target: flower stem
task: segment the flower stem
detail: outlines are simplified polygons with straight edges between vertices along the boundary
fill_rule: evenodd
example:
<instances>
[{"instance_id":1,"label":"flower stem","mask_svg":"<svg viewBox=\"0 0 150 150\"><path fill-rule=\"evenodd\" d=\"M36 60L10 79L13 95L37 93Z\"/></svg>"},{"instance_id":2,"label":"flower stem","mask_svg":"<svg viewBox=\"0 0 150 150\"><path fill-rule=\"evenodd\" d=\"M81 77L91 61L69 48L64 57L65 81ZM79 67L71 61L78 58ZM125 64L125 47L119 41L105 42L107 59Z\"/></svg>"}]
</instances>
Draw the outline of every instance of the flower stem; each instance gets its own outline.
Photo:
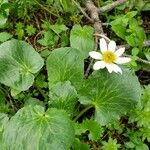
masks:
<instances>
[{"instance_id":1,"label":"flower stem","mask_svg":"<svg viewBox=\"0 0 150 150\"><path fill-rule=\"evenodd\" d=\"M82 110L74 119L74 121L76 121L85 113L90 109L94 107L91 105L87 107Z\"/></svg>"}]
</instances>

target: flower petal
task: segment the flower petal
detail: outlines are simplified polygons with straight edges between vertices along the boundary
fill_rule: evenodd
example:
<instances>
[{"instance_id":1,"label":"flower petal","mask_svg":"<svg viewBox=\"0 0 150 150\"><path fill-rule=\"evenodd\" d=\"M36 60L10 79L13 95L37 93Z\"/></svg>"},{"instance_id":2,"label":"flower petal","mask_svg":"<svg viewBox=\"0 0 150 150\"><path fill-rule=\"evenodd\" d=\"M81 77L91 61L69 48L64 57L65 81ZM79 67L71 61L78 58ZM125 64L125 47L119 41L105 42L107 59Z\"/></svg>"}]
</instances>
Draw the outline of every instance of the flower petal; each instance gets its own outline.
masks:
<instances>
[{"instance_id":1,"label":"flower petal","mask_svg":"<svg viewBox=\"0 0 150 150\"><path fill-rule=\"evenodd\" d=\"M117 57L119 57L124 53L125 49L126 48L119 48L115 53Z\"/></svg>"},{"instance_id":2,"label":"flower petal","mask_svg":"<svg viewBox=\"0 0 150 150\"><path fill-rule=\"evenodd\" d=\"M127 63L131 61L131 58L127 57L120 57L116 59L118 60L114 61L116 62L114 63L121 64Z\"/></svg>"},{"instance_id":3,"label":"flower petal","mask_svg":"<svg viewBox=\"0 0 150 150\"><path fill-rule=\"evenodd\" d=\"M89 52L89 54L92 58L100 60L101 58L102 60L102 55L98 52L94 51L90 51L92 52Z\"/></svg>"},{"instance_id":4,"label":"flower petal","mask_svg":"<svg viewBox=\"0 0 150 150\"><path fill-rule=\"evenodd\" d=\"M112 73L113 69L112 70L113 64L106 64L106 67L109 73Z\"/></svg>"},{"instance_id":5,"label":"flower petal","mask_svg":"<svg viewBox=\"0 0 150 150\"><path fill-rule=\"evenodd\" d=\"M106 65L105 64L103 61L98 61L93 65L93 69L96 70L102 69L105 68Z\"/></svg>"},{"instance_id":6,"label":"flower petal","mask_svg":"<svg viewBox=\"0 0 150 150\"><path fill-rule=\"evenodd\" d=\"M112 65L112 69L114 72L122 74L122 70L121 69L118 65L114 64Z\"/></svg>"},{"instance_id":7,"label":"flower petal","mask_svg":"<svg viewBox=\"0 0 150 150\"><path fill-rule=\"evenodd\" d=\"M110 41L108 45L108 50L114 52L116 48L116 42L114 41Z\"/></svg>"},{"instance_id":8,"label":"flower petal","mask_svg":"<svg viewBox=\"0 0 150 150\"><path fill-rule=\"evenodd\" d=\"M106 50L107 52L108 47L107 49L107 44L105 39L103 38L101 38L100 41L100 49L103 54Z\"/></svg>"}]
</instances>

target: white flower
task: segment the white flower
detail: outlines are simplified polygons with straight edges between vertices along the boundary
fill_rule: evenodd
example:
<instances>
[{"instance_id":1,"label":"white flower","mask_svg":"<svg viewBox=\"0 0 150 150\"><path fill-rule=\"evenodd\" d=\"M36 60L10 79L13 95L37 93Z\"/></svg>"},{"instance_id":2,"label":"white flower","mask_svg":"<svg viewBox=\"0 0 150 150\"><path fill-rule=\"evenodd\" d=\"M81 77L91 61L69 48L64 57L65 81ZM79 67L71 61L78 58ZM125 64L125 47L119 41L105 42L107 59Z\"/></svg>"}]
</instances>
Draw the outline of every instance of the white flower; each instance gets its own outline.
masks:
<instances>
[{"instance_id":1,"label":"white flower","mask_svg":"<svg viewBox=\"0 0 150 150\"><path fill-rule=\"evenodd\" d=\"M124 57L119 57L124 53L125 49L126 48L118 48L120 49L116 50L116 45L115 41L110 41L108 45L107 44L104 38L101 38L100 41L100 47L101 53L99 52L93 51L89 52L89 55L93 58L100 61L95 62L94 66L93 64L93 69L96 70L102 69L106 67L108 69L109 73L112 73L113 71L117 73L118 73L118 72L122 74L122 70L121 69L117 64L122 64L127 63L132 60L130 59L132 58Z\"/></svg>"}]
</instances>

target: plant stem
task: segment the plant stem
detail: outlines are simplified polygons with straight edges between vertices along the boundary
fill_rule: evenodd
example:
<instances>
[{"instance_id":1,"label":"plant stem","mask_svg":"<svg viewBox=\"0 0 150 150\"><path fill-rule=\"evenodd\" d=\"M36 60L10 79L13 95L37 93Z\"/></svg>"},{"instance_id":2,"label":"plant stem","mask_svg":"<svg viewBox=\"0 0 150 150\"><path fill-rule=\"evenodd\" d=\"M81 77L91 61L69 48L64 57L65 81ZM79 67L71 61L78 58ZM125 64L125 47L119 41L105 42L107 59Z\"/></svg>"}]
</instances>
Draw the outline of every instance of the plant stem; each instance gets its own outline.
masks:
<instances>
[{"instance_id":1,"label":"plant stem","mask_svg":"<svg viewBox=\"0 0 150 150\"><path fill-rule=\"evenodd\" d=\"M91 105L87 107L82 110L73 120L76 121L86 112L94 106Z\"/></svg>"},{"instance_id":2,"label":"plant stem","mask_svg":"<svg viewBox=\"0 0 150 150\"><path fill-rule=\"evenodd\" d=\"M51 11L46 7L45 7L36 0L33 1L38 5L44 10L50 14L55 15L53 16L59 17L59 16Z\"/></svg>"},{"instance_id":3,"label":"plant stem","mask_svg":"<svg viewBox=\"0 0 150 150\"><path fill-rule=\"evenodd\" d=\"M36 85L34 85L40 93L44 98L44 101L47 102L48 98L46 94L45 94L41 88Z\"/></svg>"}]
</instances>

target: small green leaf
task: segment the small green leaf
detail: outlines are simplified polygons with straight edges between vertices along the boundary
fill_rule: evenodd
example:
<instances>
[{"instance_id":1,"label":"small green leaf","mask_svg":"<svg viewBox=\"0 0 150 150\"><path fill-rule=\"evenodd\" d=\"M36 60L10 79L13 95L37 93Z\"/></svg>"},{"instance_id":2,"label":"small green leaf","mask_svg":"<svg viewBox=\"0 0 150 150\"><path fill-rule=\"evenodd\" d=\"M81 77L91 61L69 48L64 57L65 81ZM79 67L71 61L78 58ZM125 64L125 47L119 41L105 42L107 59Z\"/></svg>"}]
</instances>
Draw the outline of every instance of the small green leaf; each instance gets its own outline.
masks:
<instances>
[{"instance_id":1,"label":"small green leaf","mask_svg":"<svg viewBox=\"0 0 150 150\"><path fill-rule=\"evenodd\" d=\"M38 40L38 44L39 43L44 46L49 46L49 47L53 46L58 40L60 38L51 31L46 31L48 32L44 32L44 38L40 38L42 39Z\"/></svg>"},{"instance_id":2,"label":"small green leaf","mask_svg":"<svg viewBox=\"0 0 150 150\"><path fill-rule=\"evenodd\" d=\"M65 25L61 24L56 24L54 25L50 25L50 29L54 31L56 34L60 34L62 32L67 30L68 29Z\"/></svg>"},{"instance_id":3,"label":"small green leaf","mask_svg":"<svg viewBox=\"0 0 150 150\"><path fill-rule=\"evenodd\" d=\"M50 91L49 97L50 95L49 105L50 107L54 107L59 109L63 109L68 113L71 115L73 115L74 109L77 102L78 101L77 96L78 96L76 91L74 87L71 85L70 81L65 81L67 82L59 82L55 85L54 85Z\"/></svg>"},{"instance_id":4,"label":"small green leaf","mask_svg":"<svg viewBox=\"0 0 150 150\"><path fill-rule=\"evenodd\" d=\"M132 11L128 12L125 16L127 18L131 19L135 16L137 15L137 11Z\"/></svg>"},{"instance_id":5,"label":"small green leaf","mask_svg":"<svg viewBox=\"0 0 150 150\"><path fill-rule=\"evenodd\" d=\"M150 52L146 52L144 53L148 61L149 60L150 62Z\"/></svg>"},{"instance_id":6,"label":"small green leaf","mask_svg":"<svg viewBox=\"0 0 150 150\"><path fill-rule=\"evenodd\" d=\"M77 87L81 85L81 82L84 77L83 74L84 76L83 68L84 68L83 64L83 60L81 54L78 50L74 49L75 48L65 47L67 48L62 48L56 49L53 51L51 53L48 58L47 63L48 76L49 84L49 88L53 87L57 82L60 82L69 80L73 86Z\"/></svg>"},{"instance_id":7,"label":"small green leaf","mask_svg":"<svg viewBox=\"0 0 150 150\"><path fill-rule=\"evenodd\" d=\"M74 129L71 121L68 116L64 111L55 109L48 109L45 113L44 108L45 107L39 106L29 106L21 109L11 118L6 127L4 130L2 141L3 141L3 149L8 150L8 149L15 150L19 149L20 150L37 150L35 149L42 150L68 150L71 146L74 140Z\"/></svg>"},{"instance_id":8,"label":"small green leaf","mask_svg":"<svg viewBox=\"0 0 150 150\"><path fill-rule=\"evenodd\" d=\"M19 91L24 91L28 89L33 84L34 80L34 74L36 73L42 68L43 64L43 60L37 52L28 44L24 42L15 40L10 40L0 45L0 81L1 83L11 87L11 88L16 90Z\"/></svg>"},{"instance_id":9,"label":"small green leaf","mask_svg":"<svg viewBox=\"0 0 150 150\"><path fill-rule=\"evenodd\" d=\"M95 108L95 120L101 124L101 125L105 125L113 120L118 119L123 114L127 112L134 107L137 102L140 98L141 94L141 88L137 78L133 73L126 69L123 69L123 74L109 73L105 70L94 72L85 83L82 83L82 87L80 91L78 93L82 96L78 99L82 104L89 105L93 105Z\"/></svg>"},{"instance_id":10,"label":"small green leaf","mask_svg":"<svg viewBox=\"0 0 150 150\"><path fill-rule=\"evenodd\" d=\"M69 11L73 9L73 6L70 0L60 0L60 2L62 6L65 11Z\"/></svg>"},{"instance_id":11,"label":"small green leaf","mask_svg":"<svg viewBox=\"0 0 150 150\"><path fill-rule=\"evenodd\" d=\"M11 38L12 36L12 35L6 32L1 32L0 35L0 42L4 42Z\"/></svg>"},{"instance_id":12,"label":"small green leaf","mask_svg":"<svg viewBox=\"0 0 150 150\"><path fill-rule=\"evenodd\" d=\"M119 147L120 149L120 144L117 144L117 140L115 139L109 138L108 142L103 142L102 150L118 150Z\"/></svg>"},{"instance_id":13,"label":"small green leaf","mask_svg":"<svg viewBox=\"0 0 150 150\"><path fill-rule=\"evenodd\" d=\"M26 31L29 36L31 36L35 34L36 30L37 29L32 26L34 25L27 25Z\"/></svg>"},{"instance_id":14,"label":"small green leaf","mask_svg":"<svg viewBox=\"0 0 150 150\"><path fill-rule=\"evenodd\" d=\"M132 55L134 56L138 55L139 51L139 48L135 47L132 49Z\"/></svg>"},{"instance_id":15,"label":"small green leaf","mask_svg":"<svg viewBox=\"0 0 150 150\"><path fill-rule=\"evenodd\" d=\"M131 142L126 142L125 144L126 148L134 148L135 146L135 144L134 143L130 141Z\"/></svg>"},{"instance_id":16,"label":"small green leaf","mask_svg":"<svg viewBox=\"0 0 150 150\"><path fill-rule=\"evenodd\" d=\"M84 143L78 139L76 138L73 144L72 149L75 150L90 150L90 146L85 143Z\"/></svg>"},{"instance_id":17,"label":"small green leaf","mask_svg":"<svg viewBox=\"0 0 150 150\"><path fill-rule=\"evenodd\" d=\"M86 133L84 132L89 131L89 135L88 135L90 140L97 141L100 137L102 133L102 128L101 127L96 121L92 120L87 120L83 121L81 124L77 124L76 129L76 135L81 135L81 133Z\"/></svg>"},{"instance_id":18,"label":"small green leaf","mask_svg":"<svg viewBox=\"0 0 150 150\"><path fill-rule=\"evenodd\" d=\"M88 26L81 27L80 25L74 25L72 31L71 29L70 42L72 48L75 48L81 51L82 55L84 58L88 57L88 52L93 50L94 48L94 40L93 33L94 31L92 27Z\"/></svg>"},{"instance_id":19,"label":"small green leaf","mask_svg":"<svg viewBox=\"0 0 150 150\"><path fill-rule=\"evenodd\" d=\"M123 39L125 39L126 32L126 28L128 24L129 19L127 18L124 17L126 16L121 16L121 17L116 19L110 23L111 26L113 31L120 37Z\"/></svg>"},{"instance_id":20,"label":"small green leaf","mask_svg":"<svg viewBox=\"0 0 150 150\"><path fill-rule=\"evenodd\" d=\"M138 45L138 39L136 35L136 34L133 33L133 34L126 36L125 38L128 44L133 47L137 47Z\"/></svg>"},{"instance_id":21,"label":"small green leaf","mask_svg":"<svg viewBox=\"0 0 150 150\"><path fill-rule=\"evenodd\" d=\"M150 3L146 3L146 4L143 9L145 11L149 11L150 9Z\"/></svg>"}]
</instances>

